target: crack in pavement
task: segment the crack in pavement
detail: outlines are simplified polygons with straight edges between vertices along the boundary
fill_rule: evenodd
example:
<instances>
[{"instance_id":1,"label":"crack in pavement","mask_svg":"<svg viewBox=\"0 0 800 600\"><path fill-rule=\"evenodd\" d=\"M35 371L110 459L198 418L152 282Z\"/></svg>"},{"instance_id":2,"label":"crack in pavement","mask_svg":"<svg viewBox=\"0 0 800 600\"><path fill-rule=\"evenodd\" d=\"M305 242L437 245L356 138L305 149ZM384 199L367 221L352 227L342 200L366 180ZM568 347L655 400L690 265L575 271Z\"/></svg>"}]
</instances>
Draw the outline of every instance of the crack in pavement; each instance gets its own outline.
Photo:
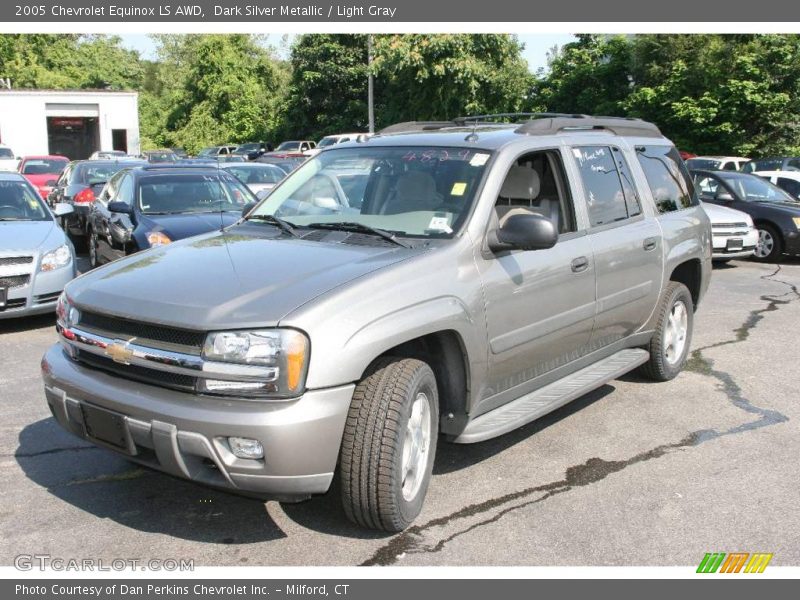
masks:
<instances>
[{"instance_id":1,"label":"crack in pavement","mask_svg":"<svg viewBox=\"0 0 800 600\"><path fill-rule=\"evenodd\" d=\"M396 563L402 555L439 552L450 542L481 527L496 522L509 513L541 502L572 489L593 484L632 465L659 458L669 453L700 445L711 440L788 421L788 417L777 411L755 406L745 397L741 388L729 373L714 368L714 361L703 356L703 351L723 346L745 342L766 313L776 311L782 306L800 298L800 291L791 283L773 278L782 270L779 264L774 271L759 278L788 286L791 290L781 295L765 294L760 297L768 306L750 312L742 325L733 330L735 338L699 348L693 351L684 369L711 377L718 381L718 389L724 393L734 406L750 414L759 415L759 419L724 430L708 429L691 432L679 442L663 444L622 461L609 461L595 457L567 469L564 479L528 488L467 506L450 514L407 529L376 550L361 566L388 566ZM425 543L424 534L433 528L445 526L456 520L477 516L508 504L541 493L541 495L523 502L507 506L496 513L448 536L431 545ZM795 297L785 300L780 299L791 295Z\"/></svg>"}]
</instances>

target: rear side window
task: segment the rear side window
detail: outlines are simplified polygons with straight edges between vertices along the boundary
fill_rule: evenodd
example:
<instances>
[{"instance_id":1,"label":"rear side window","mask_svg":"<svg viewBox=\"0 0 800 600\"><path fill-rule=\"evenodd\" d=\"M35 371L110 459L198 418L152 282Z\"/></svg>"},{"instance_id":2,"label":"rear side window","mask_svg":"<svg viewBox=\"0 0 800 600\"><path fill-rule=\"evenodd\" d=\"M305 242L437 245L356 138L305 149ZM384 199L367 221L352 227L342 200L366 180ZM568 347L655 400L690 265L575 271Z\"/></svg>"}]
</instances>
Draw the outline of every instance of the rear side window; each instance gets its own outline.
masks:
<instances>
[{"instance_id":1,"label":"rear side window","mask_svg":"<svg viewBox=\"0 0 800 600\"><path fill-rule=\"evenodd\" d=\"M662 146L637 146L637 156L652 192L657 209L661 214L691 207L698 204L691 178L678 152L674 147Z\"/></svg>"},{"instance_id":2,"label":"rear side window","mask_svg":"<svg viewBox=\"0 0 800 600\"><path fill-rule=\"evenodd\" d=\"M619 149L608 146L584 146L573 148L573 154L577 162L586 194L586 199L590 222L592 227L618 222L641 213L637 194L626 162Z\"/></svg>"}]
</instances>

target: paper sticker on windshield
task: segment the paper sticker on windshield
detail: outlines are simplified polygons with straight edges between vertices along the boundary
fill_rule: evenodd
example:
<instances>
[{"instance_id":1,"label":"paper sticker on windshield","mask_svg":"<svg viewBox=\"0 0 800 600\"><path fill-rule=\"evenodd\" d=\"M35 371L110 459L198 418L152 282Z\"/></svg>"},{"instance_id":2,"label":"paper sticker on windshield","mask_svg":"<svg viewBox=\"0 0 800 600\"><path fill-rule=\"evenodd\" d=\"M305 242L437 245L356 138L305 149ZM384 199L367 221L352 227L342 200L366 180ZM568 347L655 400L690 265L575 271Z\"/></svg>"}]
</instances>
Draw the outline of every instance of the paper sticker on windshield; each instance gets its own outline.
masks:
<instances>
[{"instance_id":1,"label":"paper sticker on windshield","mask_svg":"<svg viewBox=\"0 0 800 600\"><path fill-rule=\"evenodd\" d=\"M467 184L464 182L457 182L453 184L450 195L455 196L463 196L466 190Z\"/></svg>"},{"instance_id":2,"label":"paper sticker on windshield","mask_svg":"<svg viewBox=\"0 0 800 600\"><path fill-rule=\"evenodd\" d=\"M441 231L447 233L452 233L452 230L449 224L449 221L447 217L442 217L434 216L431 220L428 227L429 230L437 231Z\"/></svg>"},{"instance_id":3,"label":"paper sticker on windshield","mask_svg":"<svg viewBox=\"0 0 800 600\"><path fill-rule=\"evenodd\" d=\"M488 160L490 156L489 154L481 153L476 153L470 161L470 165L476 167L484 166Z\"/></svg>"}]
</instances>

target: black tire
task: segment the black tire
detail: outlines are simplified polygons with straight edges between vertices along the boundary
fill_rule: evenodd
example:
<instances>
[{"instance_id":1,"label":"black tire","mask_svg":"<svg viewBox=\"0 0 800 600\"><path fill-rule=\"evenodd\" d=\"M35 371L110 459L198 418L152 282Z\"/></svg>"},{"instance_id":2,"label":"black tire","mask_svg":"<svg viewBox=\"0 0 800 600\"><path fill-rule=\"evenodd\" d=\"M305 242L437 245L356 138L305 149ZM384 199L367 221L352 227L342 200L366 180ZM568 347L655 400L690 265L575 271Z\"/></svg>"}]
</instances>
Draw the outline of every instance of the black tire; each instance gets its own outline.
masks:
<instances>
[{"instance_id":1,"label":"black tire","mask_svg":"<svg viewBox=\"0 0 800 600\"><path fill-rule=\"evenodd\" d=\"M97 237L95 232L91 227L87 234L87 249L89 256L89 270L94 269L100 266L99 259L97 253Z\"/></svg>"},{"instance_id":2,"label":"black tire","mask_svg":"<svg viewBox=\"0 0 800 600\"><path fill-rule=\"evenodd\" d=\"M420 360L388 357L377 360L355 389L344 431L340 460L341 497L346 515L350 520L364 527L394 532L405 530L420 513L430 479L436 448L438 428L438 393L434 373L426 363ZM409 485L409 495L416 487L416 492L408 499L404 494L403 452L406 432L414 403L422 393L427 401L430 419L427 448L427 461L423 469L419 469L422 478L416 486Z\"/></svg>"},{"instance_id":3,"label":"black tire","mask_svg":"<svg viewBox=\"0 0 800 600\"><path fill-rule=\"evenodd\" d=\"M670 281L663 292L661 300L657 308L657 319L655 332L647 348L650 354L649 361L639 368L643 375L656 381L667 381L672 379L680 373L687 359L692 339L694 309L691 294L686 286L678 282ZM670 344L667 339L670 327L670 316L674 308L680 301L686 310L686 331L682 348L678 356L674 353L669 355Z\"/></svg>"},{"instance_id":4,"label":"black tire","mask_svg":"<svg viewBox=\"0 0 800 600\"><path fill-rule=\"evenodd\" d=\"M762 236L766 234L773 241L771 249L768 254L761 256L757 254L759 250L757 245L756 253L753 257L757 262L776 263L782 259L784 245L783 238L779 231L770 224L762 223L756 225L759 235L758 245L762 244Z\"/></svg>"}]
</instances>

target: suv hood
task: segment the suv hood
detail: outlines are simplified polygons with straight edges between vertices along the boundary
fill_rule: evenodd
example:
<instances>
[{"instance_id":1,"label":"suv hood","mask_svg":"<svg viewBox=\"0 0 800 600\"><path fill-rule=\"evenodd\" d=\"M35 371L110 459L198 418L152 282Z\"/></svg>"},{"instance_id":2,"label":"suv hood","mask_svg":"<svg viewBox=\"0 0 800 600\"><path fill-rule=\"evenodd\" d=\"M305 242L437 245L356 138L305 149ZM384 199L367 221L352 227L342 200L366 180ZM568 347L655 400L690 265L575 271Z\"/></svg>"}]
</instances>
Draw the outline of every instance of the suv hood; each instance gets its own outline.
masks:
<instances>
[{"instance_id":1,"label":"suv hood","mask_svg":"<svg viewBox=\"0 0 800 600\"><path fill-rule=\"evenodd\" d=\"M267 225L241 225L224 233L216 232L184 240L119 260L76 279L66 287L67 293L80 309L115 315L132 319L200 330L275 326L285 315L312 299L356 278L419 254L422 250L383 246L361 246L307 241L290 237Z\"/></svg>"},{"instance_id":2,"label":"suv hood","mask_svg":"<svg viewBox=\"0 0 800 600\"><path fill-rule=\"evenodd\" d=\"M702 202L702 206L713 224L720 223L724 223L741 222L750 223L752 219L748 214L738 210L710 203Z\"/></svg>"}]
</instances>

